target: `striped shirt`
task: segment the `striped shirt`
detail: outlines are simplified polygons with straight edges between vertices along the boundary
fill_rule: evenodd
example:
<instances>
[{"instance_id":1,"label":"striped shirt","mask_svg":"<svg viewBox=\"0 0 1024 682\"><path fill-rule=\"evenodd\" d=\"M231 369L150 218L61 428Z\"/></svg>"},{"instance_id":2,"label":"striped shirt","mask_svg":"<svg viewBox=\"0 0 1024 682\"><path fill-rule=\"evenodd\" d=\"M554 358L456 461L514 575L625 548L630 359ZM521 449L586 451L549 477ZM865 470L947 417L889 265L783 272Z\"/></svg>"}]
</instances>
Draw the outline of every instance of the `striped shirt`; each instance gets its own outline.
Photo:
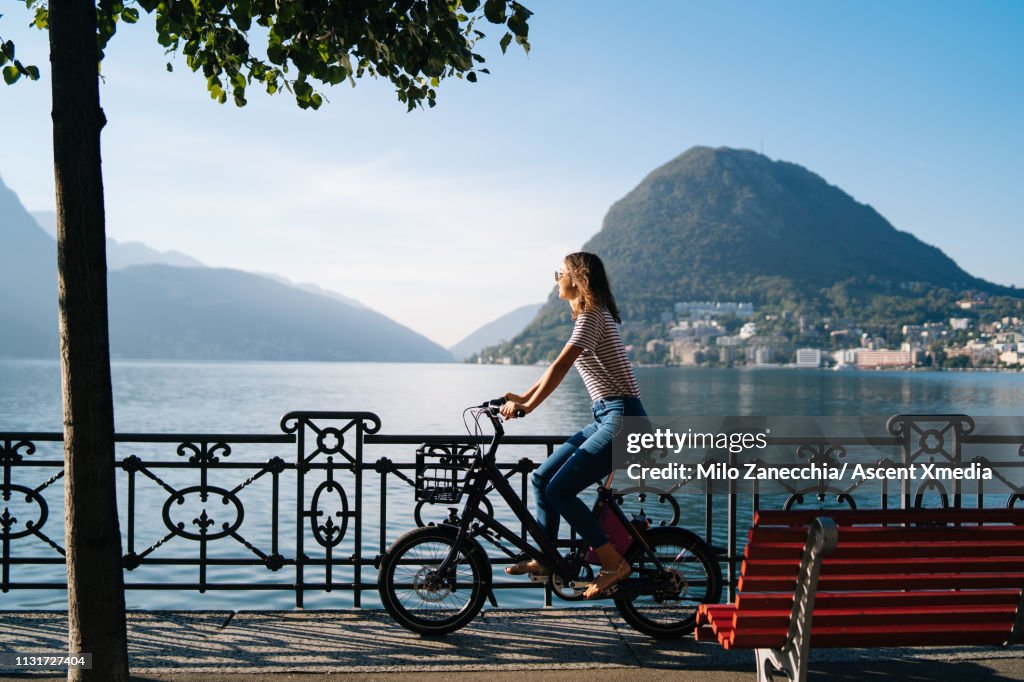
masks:
<instances>
[{"instance_id":1,"label":"striped shirt","mask_svg":"<svg viewBox=\"0 0 1024 682\"><path fill-rule=\"evenodd\" d=\"M572 335L567 343L584 349L574 363L593 401L611 397L639 397L640 393L633 370L626 353L617 324L609 311L604 308L581 313L576 319Z\"/></svg>"}]
</instances>

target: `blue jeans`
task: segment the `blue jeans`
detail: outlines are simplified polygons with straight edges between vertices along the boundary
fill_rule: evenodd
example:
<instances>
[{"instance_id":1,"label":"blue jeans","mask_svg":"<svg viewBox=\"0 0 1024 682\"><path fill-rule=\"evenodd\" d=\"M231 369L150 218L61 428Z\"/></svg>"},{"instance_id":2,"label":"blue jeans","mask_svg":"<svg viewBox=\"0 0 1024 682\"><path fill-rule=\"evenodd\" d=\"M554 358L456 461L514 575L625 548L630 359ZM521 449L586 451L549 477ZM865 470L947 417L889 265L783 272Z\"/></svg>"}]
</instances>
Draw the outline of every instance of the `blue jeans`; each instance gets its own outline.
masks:
<instances>
[{"instance_id":1,"label":"blue jeans","mask_svg":"<svg viewBox=\"0 0 1024 682\"><path fill-rule=\"evenodd\" d=\"M607 536L589 507L577 497L582 490L606 477L613 469L612 446L613 438L622 427L624 417L647 416L639 397L610 397L593 402L594 422L589 424L556 449L532 475L532 484L537 506L537 518L539 525L550 540L557 541L560 516L564 516L574 530L592 547L598 547L608 542Z\"/></svg>"}]
</instances>

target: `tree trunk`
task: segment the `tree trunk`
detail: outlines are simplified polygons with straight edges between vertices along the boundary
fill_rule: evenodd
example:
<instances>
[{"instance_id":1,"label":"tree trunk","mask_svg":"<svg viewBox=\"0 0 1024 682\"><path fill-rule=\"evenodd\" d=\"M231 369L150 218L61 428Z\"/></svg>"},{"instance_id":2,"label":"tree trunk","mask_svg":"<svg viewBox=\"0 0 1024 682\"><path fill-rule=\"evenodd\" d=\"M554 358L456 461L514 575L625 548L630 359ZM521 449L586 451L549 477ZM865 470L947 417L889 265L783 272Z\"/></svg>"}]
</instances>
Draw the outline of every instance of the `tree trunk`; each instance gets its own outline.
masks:
<instances>
[{"instance_id":1,"label":"tree trunk","mask_svg":"<svg viewBox=\"0 0 1024 682\"><path fill-rule=\"evenodd\" d=\"M116 504L113 403L110 374L103 190L101 171L100 133L105 121L99 100L96 6L93 0L61 0L49 3L53 109L52 113L57 216L59 321L64 425L65 531L68 585L69 654L92 653L92 670L70 669L68 679L116 682L129 679L120 532Z\"/></svg>"}]
</instances>

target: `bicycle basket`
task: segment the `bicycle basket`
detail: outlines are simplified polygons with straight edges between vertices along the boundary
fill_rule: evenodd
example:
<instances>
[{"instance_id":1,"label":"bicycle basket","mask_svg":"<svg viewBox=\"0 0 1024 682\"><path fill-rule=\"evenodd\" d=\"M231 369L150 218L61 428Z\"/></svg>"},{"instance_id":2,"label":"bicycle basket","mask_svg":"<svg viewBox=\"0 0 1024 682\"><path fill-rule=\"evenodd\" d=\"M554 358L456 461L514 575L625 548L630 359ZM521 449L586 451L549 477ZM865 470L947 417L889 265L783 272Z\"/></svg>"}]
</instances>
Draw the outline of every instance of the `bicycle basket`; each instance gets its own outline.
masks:
<instances>
[{"instance_id":1,"label":"bicycle basket","mask_svg":"<svg viewBox=\"0 0 1024 682\"><path fill-rule=\"evenodd\" d=\"M472 457L478 453L478 447L435 443L425 443L416 450L415 499L422 502L455 504L461 500L466 475L472 465Z\"/></svg>"}]
</instances>

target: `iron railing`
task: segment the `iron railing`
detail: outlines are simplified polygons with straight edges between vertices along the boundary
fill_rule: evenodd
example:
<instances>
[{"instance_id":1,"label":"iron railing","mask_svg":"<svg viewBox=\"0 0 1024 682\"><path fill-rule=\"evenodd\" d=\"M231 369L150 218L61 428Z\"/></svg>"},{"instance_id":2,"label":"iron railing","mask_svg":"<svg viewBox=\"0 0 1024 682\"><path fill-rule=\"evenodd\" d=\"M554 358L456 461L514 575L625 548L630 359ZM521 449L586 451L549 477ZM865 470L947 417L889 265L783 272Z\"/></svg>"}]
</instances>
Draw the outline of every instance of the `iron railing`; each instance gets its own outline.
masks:
<instances>
[{"instance_id":1,"label":"iron railing","mask_svg":"<svg viewBox=\"0 0 1024 682\"><path fill-rule=\"evenodd\" d=\"M399 533L449 514L414 501L414 451L424 441L455 450L489 441L465 436L381 435L379 417L369 412L292 412L283 417L279 434L118 434L116 460L126 588L132 590L293 590L297 607L302 607L307 591L350 591L353 607L363 606L363 592L376 591L375 568L380 556ZM836 505L841 507L1016 506L1024 500L1019 472L1024 472L1024 435L1013 433L975 433L975 419L960 415L893 416L881 436L833 437L825 435L768 438L769 446L789 450L805 461L831 465L855 461L874 468L925 461L956 467L978 462L994 465L993 480L973 482L968 496L961 481L840 482L820 480L799 487L784 481L755 482L751 493L741 493L733 482L722 489L694 479L665 490L631 484L621 489L625 509L640 507L656 522L700 529L710 544L718 547L732 593L746 530L756 509ZM0 591L64 589L56 567L64 563L62 512L63 499L62 436L58 433L0 432L0 550ZM523 498L529 497L529 473L566 438L561 436L508 436L503 440L501 468L518 483ZM709 452L707 461L770 467L752 456L741 462L736 454ZM495 588L524 588L523 582L498 582ZM40 568L49 566L51 579L36 579ZM510 460L507 452L527 453L533 456ZM507 562L509 558L493 551L492 562ZM195 579L179 579L186 570Z\"/></svg>"}]
</instances>

